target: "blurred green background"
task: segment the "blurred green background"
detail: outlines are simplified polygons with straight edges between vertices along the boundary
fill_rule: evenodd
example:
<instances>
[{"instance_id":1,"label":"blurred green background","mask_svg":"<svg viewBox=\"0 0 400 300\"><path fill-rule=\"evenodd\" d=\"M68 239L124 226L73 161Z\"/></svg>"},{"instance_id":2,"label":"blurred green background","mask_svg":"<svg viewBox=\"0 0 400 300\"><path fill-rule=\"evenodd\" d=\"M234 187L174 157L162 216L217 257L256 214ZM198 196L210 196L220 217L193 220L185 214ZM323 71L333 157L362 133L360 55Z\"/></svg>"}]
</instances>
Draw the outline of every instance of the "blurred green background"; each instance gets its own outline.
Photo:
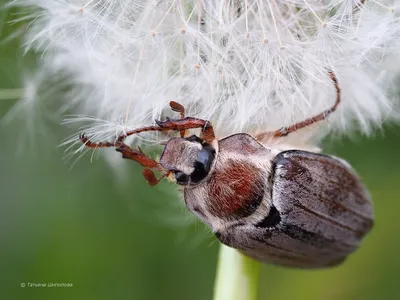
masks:
<instances>
[{"instance_id":1,"label":"blurred green background","mask_svg":"<svg viewBox=\"0 0 400 300\"><path fill-rule=\"evenodd\" d=\"M20 89L23 85L22 70L32 63L32 57L22 57L18 39L6 38L19 27L5 25L0 26L1 35L0 54L0 125L0 192L0 299L203 299L211 299L217 259L218 243L206 227L195 220L183 206L174 186L164 182L155 188L149 187L141 177L140 170L134 163L124 161L120 172L110 168L104 159L95 157L91 163L90 153L72 167L76 158L66 161L64 149L58 146L73 130L59 125L60 120L52 122L53 113L34 110L34 115L25 115L21 109L10 119L7 113L17 102L6 89ZM375 205L376 225L359 250L340 267L328 270L308 271L290 270L266 265L262 266L259 299L400 299L400 265L399 213L400 177L400 127L387 126L370 138L354 137L350 140L331 140L326 143L326 152L342 157L349 161L359 173L371 191ZM73 288L22 288L21 283L73 283ZM1 24L7 13L3 10Z\"/></svg>"}]
</instances>

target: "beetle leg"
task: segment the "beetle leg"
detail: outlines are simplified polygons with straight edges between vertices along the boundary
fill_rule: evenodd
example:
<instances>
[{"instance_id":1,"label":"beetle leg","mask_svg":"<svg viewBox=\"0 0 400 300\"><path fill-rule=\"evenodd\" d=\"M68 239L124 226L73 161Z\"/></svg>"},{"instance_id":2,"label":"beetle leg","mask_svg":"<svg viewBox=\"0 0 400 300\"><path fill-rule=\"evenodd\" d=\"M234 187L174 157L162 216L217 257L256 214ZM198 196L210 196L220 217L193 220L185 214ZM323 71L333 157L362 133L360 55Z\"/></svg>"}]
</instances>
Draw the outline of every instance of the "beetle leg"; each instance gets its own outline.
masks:
<instances>
[{"instance_id":1,"label":"beetle leg","mask_svg":"<svg viewBox=\"0 0 400 300\"><path fill-rule=\"evenodd\" d=\"M185 117L185 111L183 106L175 101L171 101L170 104L172 110L180 113L182 119L175 120L167 118L167 121L160 121L156 120L157 126L154 125L128 131L125 132L118 136L116 143L92 143L83 135L80 136L81 141L90 148L119 146L129 136L140 133L144 132L153 131L180 131L181 137L185 137L186 130L190 129L201 128L203 127L202 132L200 137L207 142L212 142L215 138L214 131L212 126L210 122L205 120L189 117Z\"/></svg>"},{"instance_id":2,"label":"beetle leg","mask_svg":"<svg viewBox=\"0 0 400 300\"><path fill-rule=\"evenodd\" d=\"M257 140L262 140L268 138L277 138L281 137L286 136L291 133L325 119L332 113L336 110L341 100L340 93L340 87L338 86L338 82L336 77L334 73L332 71L328 72L331 79L334 84L336 91L336 100L333 106L330 108L317 115L295 124L288 127L284 127L279 129L279 130L258 134L256 137Z\"/></svg>"},{"instance_id":3,"label":"beetle leg","mask_svg":"<svg viewBox=\"0 0 400 300\"><path fill-rule=\"evenodd\" d=\"M79 137L80 140L86 147L91 148L95 148L110 147L114 147L116 146L115 143L105 142L95 143L90 141L84 134L80 134Z\"/></svg>"},{"instance_id":4,"label":"beetle leg","mask_svg":"<svg viewBox=\"0 0 400 300\"><path fill-rule=\"evenodd\" d=\"M162 171L164 170L158 162L152 159L143 153L141 149L137 150L131 148L125 144L123 144L115 150L122 153L122 157L126 159L130 159L135 161L139 163L144 168L142 173L146 181L152 186L157 185L161 180L169 175L171 171L166 171L161 177L157 179L153 171L153 170Z\"/></svg>"},{"instance_id":5,"label":"beetle leg","mask_svg":"<svg viewBox=\"0 0 400 300\"><path fill-rule=\"evenodd\" d=\"M184 107L180 104L174 101L170 101L170 106L173 111L181 113L180 114L182 119L185 118L185 111Z\"/></svg>"},{"instance_id":6,"label":"beetle leg","mask_svg":"<svg viewBox=\"0 0 400 300\"><path fill-rule=\"evenodd\" d=\"M215 140L215 136L214 132L213 127L210 122L206 120L190 117L186 117L181 119L169 119L168 117L166 121L160 121L156 120L157 125L161 128L165 130L169 130L178 131L191 129L202 128L200 138L210 144Z\"/></svg>"},{"instance_id":7,"label":"beetle leg","mask_svg":"<svg viewBox=\"0 0 400 300\"><path fill-rule=\"evenodd\" d=\"M147 168L143 169L142 173L146 181L152 186L154 186L158 184L162 179L167 177L169 176L171 172L169 171L165 172L162 176L157 179L154 173L151 169Z\"/></svg>"},{"instance_id":8,"label":"beetle leg","mask_svg":"<svg viewBox=\"0 0 400 300\"><path fill-rule=\"evenodd\" d=\"M174 130L167 127L153 126L149 126L147 127L143 127L141 128L128 131L120 135L117 139L118 142L123 142L128 136L144 132L151 131L167 131ZM183 106L175 101L170 101L170 106L172 110L180 113L181 117L181 119L184 119L185 114L185 110ZM179 130L182 138L185 136L185 128Z\"/></svg>"},{"instance_id":9,"label":"beetle leg","mask_svg":"<svg viewBox=\"0 0 400 300\"><path fill-rule=\"evenodd\" d=\"M214 131L210 122L205 120L188 117L185 117L185 111L183 106L177 102L171 101L170 103L171 109L180 113L182 119L174 120L167 118L166 121L156 121L157 125L155 125L127 131L118 136L115 142L101 142L97 143L93 142L82 133L79 137L82 143L88 148L92 148L115 147L115 150L121 153L123 158L133 160L137 162L144 168L143 175L148 183L151 185L156 185L162 179L170 175L170 171L165 170L159 163L143 153L140 148L136 150L125 144L124 141L127 137L131 135L149 131L180 131L181 137L185 137L186 130L191 129L202 128L200 138L211 144L215 139ZM166 171L161 177L157 179L153 171Z\"/></svg>"},{"instance_id":10,"label":"beetle leg","mask_svg":"<svg viewBox=\"0 0 400 300\"><path fill-rule=\"evenodd\" d=\"M140 150L136 150L132 148L125 144L120 144L119 147L115 149L117 151L121 153L123 158L133 160L139 163L142 167L147 168L155 169L159 170L163 170L159 163L152 159L146 155Z\"/></svg>"},{"instance_id":11,"label":"beetle leg","mask_svg":"<svg viewBox=\"0 0 400 300\"><path fill-rule=\"evenodd\" d=\"M115 143L105 142L96 143L92 142L85 136L81 133L80 139L85 146L89 148L115 147L115 150L121 153L123 158L133 160L139 163L142 167L163 170L159 163L149 157L142 152L140 148L137 150L133 149L124 143L117 140Z\"/></svg>"},{"instance_id":12,"label":"beetle leg","mask_svg":"<svg viewBox=\"0 0 400 300\"><path fill-rule=\"evenodd\" d=\"M184 119L185 117L185 111L184 106L174 101L170 101L170 106L173 111L178 112L180 113L181 117L181 119ZM180 130L180 135L182 138L185 137L186 133L186 130Z\"/></svg>"},{"instance_id":13,"label":"beetle leg","mask_svg":"<svg viewBox=\"0 0 400 300\"><path fill-rule=\"evenodd\" d=\"M144 177L149 184L153 186L159 183L161 179L168 176L170 173L169 171L165 172L158 180L151 169L159 171L164 171L164 170L159 163L143 153L141 149L135 150L130 147L117 139L117 141L113 143L107 142L103 142L97 143L91 142L88 138L81 134L80 139L85 146L89 148L114 147L116 148L115 150L121 153L123 158L133 160L139 163L143 167L145 168L142 173Z\"/></svg>"},{"instance_id":14,"label":"beetle leg","mask_svg":"<svg viewBox=\"0 0 400 300\"><path fill-rule=\"evenodd\" d=\"M117 141L122 143L127 137L132 135L144 132L153 131L167 131L171 129L166 128L162 128L158 126L149 126L147 127L143 127L141 128L128 131L125 132L118 136Z\"/></svg>"}]
</instances>

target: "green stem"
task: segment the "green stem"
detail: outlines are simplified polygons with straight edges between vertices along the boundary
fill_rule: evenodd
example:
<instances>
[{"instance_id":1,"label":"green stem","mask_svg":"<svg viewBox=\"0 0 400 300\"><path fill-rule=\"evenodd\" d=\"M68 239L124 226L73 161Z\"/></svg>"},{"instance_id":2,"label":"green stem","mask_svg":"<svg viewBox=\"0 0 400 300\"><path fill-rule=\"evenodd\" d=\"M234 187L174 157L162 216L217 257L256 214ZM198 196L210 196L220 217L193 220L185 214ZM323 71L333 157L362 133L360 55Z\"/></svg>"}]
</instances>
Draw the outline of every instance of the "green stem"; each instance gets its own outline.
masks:
<instances>
[{"instance_id":1,"label":"green stem","mask_svg":"<svg viewBox=\"0 0 400 300\"><path fill-rule=\"evenodd\" d=\"M214 300L256 300L257 296L259 277L260 263L242 254L238 251L234 249L221 244L219 255L216 279L214 290Z\"/></svg>"}]
</instances>

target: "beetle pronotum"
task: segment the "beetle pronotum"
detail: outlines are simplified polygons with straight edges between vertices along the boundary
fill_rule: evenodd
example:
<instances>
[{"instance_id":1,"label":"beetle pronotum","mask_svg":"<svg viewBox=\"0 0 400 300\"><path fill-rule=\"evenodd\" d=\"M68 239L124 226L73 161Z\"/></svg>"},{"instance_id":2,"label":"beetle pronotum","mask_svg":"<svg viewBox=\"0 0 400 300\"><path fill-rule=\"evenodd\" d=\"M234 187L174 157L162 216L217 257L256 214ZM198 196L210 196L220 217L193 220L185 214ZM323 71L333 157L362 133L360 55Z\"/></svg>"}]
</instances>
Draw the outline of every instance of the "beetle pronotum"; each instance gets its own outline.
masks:
<instances>
[{"instance_id":1,"label":"beetle pronotum","mask_svg":"<svg viewBox=\"0 0 400 300\"><path fill-rule=\"evenodd\" d=\"M261 261L290 267L317 268L338 265L352 252L357 249L362 239L371 228L373 223L373 214L370 196L353 169L343 160L330 156L297 149L292 145L279 146L279 140L292 133L324 119L335 111L340 102L340 88L333 72L328 72L336 90L336 101L332 107L313 117L285 128L252 136L245 133L238 133L219 140L215 137L212 125L209 121L185 116L184 107L176 102L170 102L171 109L181 114L181 119L171 119L121 134L113 143L107 142L94 143L82 134L79 139L89 148L112 147L122 153L122 157L136 161L144 167L143 174L145 178L151 185L155 185L164 177L170 178L183 188L184 197L187 208L210 226L218 239L223 243ZM152 159L139 150L133 149L124 143L125 137L147 131L175 131L180 133L180 137L173 137L167 141L159 162ZM188 129L201 129L200 135L186 136ZM153 171L161 172L162 176L157 179Z\"/></svg>"}]
</instances>

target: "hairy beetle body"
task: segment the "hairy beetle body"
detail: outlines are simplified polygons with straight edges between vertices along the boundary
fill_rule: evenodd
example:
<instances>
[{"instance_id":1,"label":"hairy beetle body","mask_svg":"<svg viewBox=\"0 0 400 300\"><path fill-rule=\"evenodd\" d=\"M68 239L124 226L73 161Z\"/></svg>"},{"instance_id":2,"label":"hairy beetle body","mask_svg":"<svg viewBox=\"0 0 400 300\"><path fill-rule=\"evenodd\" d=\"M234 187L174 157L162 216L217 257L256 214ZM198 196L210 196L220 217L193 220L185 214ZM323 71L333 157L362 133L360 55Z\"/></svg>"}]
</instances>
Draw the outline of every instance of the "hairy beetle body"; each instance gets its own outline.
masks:
<instances>
[{"instance_id":1,"label":"hairy beetle body","mask_svg":"<svg viewBox=\"0 0 400 300\"><path fill-rule=\"evenodd\" d=\"M286 266L314 268L332 266L341 263L348 254L357 249L363 236L369 231L372 225L372 207L369 195L353 170L340 160L324 155L297 150L278 152L267 148L260 144L250 136L245 134L238 134L219 141L219 149L217 162L206 180L196 187L184 187L185 202L188 208L205 222L211 226L217 237L224 244L239 249L247 255L262 261Z\"/></svg>"},{"instance_id":2,"label":"hairy beetle body","mask_svg":"<svg viewBox=\"0 0 400 300\"><path fill-rule=\"evenodd\" d=\"M171 109L180 113L182 119L168 119L162 122L157 120L156 125L135 129L122 134L112 143L108 142L94 143L83 135L79 138L88 148L114 147L126 158L136 161L144 167L143 174L146 180L152 185L157 184L162 178L167 177L183 187L184 198L187 208L208 224L221 242L261 261L290 267L309 268L320 268L338 265L351 253L359 247L362 239L371 229L373 222L372 204L368 193L353 169L344 160L313 152L319 152L303 140L294 144L287 135L312 125L316 122L323 120L336 109L340 101L340 90L334 73L328 72L337 93L335 105L321 113L296 124L273 131L269 131L253 136L244 133L240 133L218 140L215 136L213 127L209 121L185 116L183 106L175 102L170 103ZM177 131L181 136L168 139L159 162L152 159L139 150L133 149L124 143L125 137L147 131ZM186 137L186 131L201 128L200 136L193 135ZM161 172L162 176L157 179L153 171Z\"/></svg>"}]
</instances>

